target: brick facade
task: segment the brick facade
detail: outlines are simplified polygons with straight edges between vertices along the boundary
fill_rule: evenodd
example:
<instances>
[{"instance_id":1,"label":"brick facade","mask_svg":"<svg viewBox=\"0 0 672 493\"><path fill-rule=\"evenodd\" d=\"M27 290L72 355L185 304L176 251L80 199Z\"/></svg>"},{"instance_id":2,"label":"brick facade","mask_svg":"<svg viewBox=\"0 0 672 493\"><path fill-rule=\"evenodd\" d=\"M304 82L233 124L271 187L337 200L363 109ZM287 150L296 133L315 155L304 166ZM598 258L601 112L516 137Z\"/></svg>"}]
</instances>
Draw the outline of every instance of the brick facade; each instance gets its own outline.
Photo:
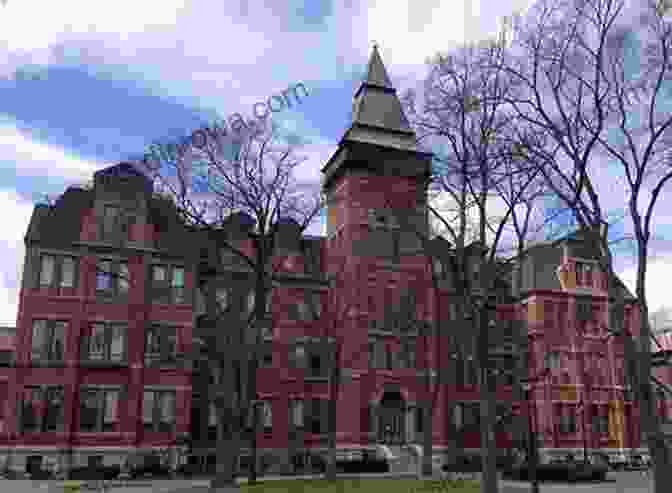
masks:
<instances>
[{"instance_id":1,"label":"brick facade","mask_svg":"<svg viewBox=\"0 0 672 493\"><path fill-rule=\"evenodd\" d=\"M26 257L16 330L16 366L0 368L0 396L3 400L0 451L12 469L24 470L29 455L52 457L64 467L86 465L89 456L102 456L105 463L120 463L133 451L151 449L175 452L178 435L189 432L202 453L213 453L215 439L201 381L208 376L157 355L189 353L194 337L208 325L207 309L226 288L233 309L244 309L248 286L239 268L222 258L216 235L206 240L181 225L170 205L152 195L151 183L126 163L96 173L93 190L70 188L53 207L36 206L26 237ZM344 282L337 297L349 310L339 331L343 338L341 363L350 379L341 386L337 404L337 442L340 450L375 449L377 444L420 445L423 425L417 416L424 401L434 398L433 441L438 454L455 438L467 454L477 454L480 441L474 404L480 399L472 362L451 363L449 340L420 337L414 331L390 333L385 324L391 308L400 307L410 289L415 295L413 319L417 322L451 321L450 249L446 241L435 239L438 257L446 260L437 291L432 288L430 266L410 233L387 221L394 210L414 211L413 222L426 224L424 179L432 156L415 150L413 136L379 57L374 50L366 79L356 94L352 125L322 171L328 204L326 237L300 237L290 223L283 226L278 259L285 267L272 292L268 355L258 372L258 395L264 402L266 425L258 436L262 469L290 468L305 450L324 451L326 446L322 404L329 396L328 383L305 339L323 334L323 320L312 304L326 306L331 295L326 273L340 271ZM537 375L550 353L556 364L547 379L532 386L531 401L543 459L583 451L625 454L640 447L637 406L623 396L623 345L605 333L608 318L605 281L577 235L531 248L521 264L521 284L512 283L511 303L499 305L499 320L518 320L530 349L529 372ZM456 380L442 383L435 394L428 393L418 369L445 367ZM505 378L497 388L497 402L524 416L528 403L516 401L516 391ZM95 267L101 259L130 278L129 286L107 286ZM504 423L495 436L503 454L516 440L515 426ZM625 322L633 329L638 326L630 295ZM461 404L459 419L448 411L456 401ZM237 245L249 253L251 243L243 238ZM304 368L296 368L296 358L304 358ZM156 326L159 339L146 335ZM165 278L165 291L155 288Z\"/></svg>"}]
</instances>

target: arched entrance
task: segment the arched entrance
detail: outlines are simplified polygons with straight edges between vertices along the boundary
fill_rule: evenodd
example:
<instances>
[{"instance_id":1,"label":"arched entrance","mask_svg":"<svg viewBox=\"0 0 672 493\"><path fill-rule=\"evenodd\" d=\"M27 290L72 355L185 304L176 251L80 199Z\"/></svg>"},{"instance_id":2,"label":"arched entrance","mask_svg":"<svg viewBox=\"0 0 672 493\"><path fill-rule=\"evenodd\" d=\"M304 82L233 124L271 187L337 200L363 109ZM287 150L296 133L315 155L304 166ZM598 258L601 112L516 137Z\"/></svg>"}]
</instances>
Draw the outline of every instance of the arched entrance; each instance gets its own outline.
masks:
<instances>
[{"instance_id":1,"label":"arched entrance","mask_svg":"<svg viewBox=\"0 0 672 493\"><path fill-rule=\"evenodd\" d=\"M378 410L378 442L393 445L405 443L405 423L406 407L404 399L402 395L399 391L386 391L381 398Z\"/></svg>"}]
</instances>

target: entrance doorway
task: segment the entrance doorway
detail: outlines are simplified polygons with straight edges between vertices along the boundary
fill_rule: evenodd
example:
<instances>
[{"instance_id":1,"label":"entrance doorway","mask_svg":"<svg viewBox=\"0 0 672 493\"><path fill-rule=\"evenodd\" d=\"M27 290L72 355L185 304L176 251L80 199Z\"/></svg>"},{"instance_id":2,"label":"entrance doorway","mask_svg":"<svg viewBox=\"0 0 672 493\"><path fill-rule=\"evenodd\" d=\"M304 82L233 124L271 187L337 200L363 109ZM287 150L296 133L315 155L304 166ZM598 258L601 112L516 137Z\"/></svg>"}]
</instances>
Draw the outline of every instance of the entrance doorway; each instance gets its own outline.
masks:
<instances>
[{"instance_id":1,"label":"entrance doorway","mask_svg":"<svg viewBox=\"0 0 672 493\"><path fill-rule=\"evenodd\" d=\"M391 445L397 445L405 443L405 415L406 407L402 394L396 390L392 392L385 392L380 402L378 420L378 442Z\"/></svg>"}]
</instances>

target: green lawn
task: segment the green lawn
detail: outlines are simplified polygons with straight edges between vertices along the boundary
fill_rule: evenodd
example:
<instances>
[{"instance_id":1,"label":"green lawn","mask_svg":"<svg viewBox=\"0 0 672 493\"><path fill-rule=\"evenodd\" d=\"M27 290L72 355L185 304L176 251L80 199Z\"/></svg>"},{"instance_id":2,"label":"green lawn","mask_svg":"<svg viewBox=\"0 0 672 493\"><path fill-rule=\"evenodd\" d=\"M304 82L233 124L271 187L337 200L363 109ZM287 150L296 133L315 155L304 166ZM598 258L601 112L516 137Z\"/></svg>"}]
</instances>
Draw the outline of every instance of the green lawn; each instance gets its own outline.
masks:
<instances>
[{"instance_id":1,"label":"green lawn","mask_svg":"<svg viewBox=\"0 0 672 493\"><path fill-rule=\"evenodd\" d=\"M439 493L445 492L454 493L474 493L479 491L479 481L422 480L408 479L339 479L333 483L323 479L314 480L288 480L266 481L253 485L241 484L241 491L248 493L272 492L277 493L301 493L305 492L316 493Z\"/></svg>"}]
</instances>

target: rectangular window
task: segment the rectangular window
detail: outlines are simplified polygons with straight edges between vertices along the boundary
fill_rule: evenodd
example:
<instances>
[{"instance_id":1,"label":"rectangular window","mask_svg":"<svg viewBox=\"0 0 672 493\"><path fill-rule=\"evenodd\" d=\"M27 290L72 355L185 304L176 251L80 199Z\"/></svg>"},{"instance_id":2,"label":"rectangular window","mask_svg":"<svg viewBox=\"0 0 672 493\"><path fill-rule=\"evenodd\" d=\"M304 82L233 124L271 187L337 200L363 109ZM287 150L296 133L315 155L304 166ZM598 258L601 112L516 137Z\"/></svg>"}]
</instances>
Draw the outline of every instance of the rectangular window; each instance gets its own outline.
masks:
<instances>
[{"instance_id":1,"label":"rectangular window","mask_svg":"<svg viewBox=\"0 0 672 493\"><path fill-rule=\"evenodd\" d=\"M177 304L184 303L185 298L184 293L185 285L184 280L184 276L185 272L183 267L175 267L172 271L172 298L173 302Z\"/></svg>"},{"instance_id":2,"label":"rectangular window","mask_svg":"<svg viewBox=\"0 0 672 493\"><path fill-rule=\"evenodd\" d=\"M436 258L434 259L433 260L433 271L434 275L437 280L440 280L444 279L445 274L445 270L443 261L440 259Z\"/></svg>"},{"instance_id":3,"label":"rectangular window","mask_svg":"<svg viewBox=\"0 0 672 493\"><path fill-rule=\"evenodd\" d=\"M576 305L577 309L576 317L578 322L587 322L592 320L593 316L592 307L593 309L591 300L587 299L577 299Z\"/></svg>"},{"instance_id":4,"label":"rectangular window","mask_svg":"<svg viewBox=\"0 0 672 493\"><path fill-rule=\"evenodd\" d=\"M118 278L117 281L117 290L118 294L127 294L129 290L130 282L130 276L129 271L128 264L124 262L119 264Z\"/></svg>"},{"instance_id":5,"label":"rectangular window","mask_svg":"<svg viewBox=\"0 0 672 493\"><path fill-rule=\"evenodd\" d=\"M153 281L158 282L165 282L167 279L167 270L165 266L154 266L153 269Z\"/></svg>"},{"instance_id":6,"label":"rectangular window","mask_svg":"<svg viewBox=\"0 0 672 493\"><path fill-rule=\"evenodd\" d=\"M559 369L561 366L561 356L559 352L556 351L552 351L548 353L547 352L545 357L546 359L545 363L548 368L553 369Z\"/></svg>"},{"instance_id":7,"label":"rectangular window","mask_svg":"<svg viewBox=\"0 0 672 493\"><path fill-rule=\"evenodd\" d=\"M575 409L565 409L563 413L559 417L559 432L565 434L576 433L577 429L576 422L576 416L572 411Z\"/></svg>"},{"instance_id":8,"label":"rectangular window","mask_svg":"<svg viewBox=\"0 0 672 493\"><path fill-rule=\"evenodd\" d=\"M160 363L168 363L176 361L177 353L177 339L176 328L172 326L151 325L147 328L145 336L145 364Z\"/></svg>"},{"instance_id":9,"label":"rectangular window","mask_svg":"<svg viewBox=\"0 0 672 493\"><path fill-rule=\"evenodd\" d=\"M464 409L464 405L458 402L453 408L452 417L455 428L459 430L463 427L464 423L463 413Z\"/></svg>"},{"instance_id":10,"label":"rectangular window","mask_svg":"<svg viewBox=\"0 0 672 493\"><path fill-rule=\"evenodd\" d=\"M45 287L54 285L55 275L55 258L50 255L43 255L41 258L40 283L40 287L41 286Z\"/></svg>"},{"instance_id":11,"label":"rectangular window","mask_svg":"<svg viewBox=\"0 0 672 493\"><path fill-rule=\"evenodd\" d=\"M21 407L21 415L20 430L23 432L32 432L63 431L64 425L63 388L60 386L30 386L24 388L22 396Z\"/></svg>"},{"instance_id":12,"label":"rectangular window","mask_svg":"<svg viewBox=\"0 0 672 493\"><path fill-rule=\"evenodd\" d=\"M401 351L399 355L398 362L402 368L415 368L416 360L416 340L403 340Z\"/></svg>"},{"instance_id":13,"label":"rectangular window","mask_svg":"<svg viewBox=\"0 0 672 493\"><path fill-rule=\"evenodd\" d=\"M301 301L296 305L297 307L298 319L302 321L309 321L310 319L310 315L309 308L306 302Z\"/></svg>"},{"instance_id":14,"label":"rectangular window","mask_svg":"<svg viewBox=\"0 0 672 493\"><path fill-rule=\"evenodd\" d=\"M113 286L112 281L113 277L112 266L112 261L99 261L97 265L96 278L96 291L103 291L107 292L111 291Z\"/></svg>"},{"instance_id":15,"label":"rectangular window","mask_svg":"<svg viewBox=\"0 0 672 493\"><path fill-rule=\"evenodd\" d=\"M167 304L172 303L178 304L185 303L186 298L185 281L185 267L160 265L152 265L152 298L154 302Z\"/></svg>"},{"instance_id":16,"label":"rectangular window","mask_svg":"<svg viewBox=\"0 0 672 493\"><path fill-rule=\"evenodd\" d=\"M477 429L480 425L480 404L477 402L473 403L467 403L463 405L463 422L465 427L473 430Z\"/></svg>"},{"instance_id":17,"label":"rectangular window","mask_svg":"<svg viewBox=\"0 0 672 493\"><path fill-rule=\"evenodd\" d=\"M119 431L119 403L123 401L121 388L113 389L105 389L90 387L83 387L80 393L80 431L89 432L110 432Z\"/></svg>"},{"instance_id":18,"label":"rectangular window","mask_svg":"<svg viewBox=\"0 0 672 493\"><path fill-rule=\"evenodd\" d=\"M98 322L90 325L88 333L81 340L81 351L80 360L85 361L103 361L120 362L125 360L127 325L119 323L108 323Z\"/></svg>"},{"instance_id":19,"label":"rectangular window","mask_svg":"<svg viewBox=\"0 0 672 493\"><path fill-rule=\"evenodd\" d=\"M261 424L263 428L266 432L270 431L272 428L272 407L271 402L263 401L261 407Z\"/></svg>"},{"instance_id":20,"label":"rectangular window","mask_svg":"<svg viewBox=\"0 0 672 493\"><path fill-rule=\"evenodd\" d=\"M478 385L478 369L476 361L472 357L468 357L465 362L465 385Z\"/></svg>"},{"instance_id":21,"label":"rectangular window","mask_svg":"<svg viewBox=\"0 0 672 493\"><path fill-rule=\"evenodd\" d=\"M609 431L609 423L608 414L602 411L601 406L592 406L593 426L593 432L600 434L607 434Z\"/></svg>"},{"instance_id":22,"label":"rectangular window","mask_svg":"<svg viewBox=\"0 0 672 493\"><path fill-rule=\"evenodd\" d=\"M127 295L129 290L130 282L130 274L127 262L115 262L108 260L101 260L97 262L96 271L96 294L101 295L110 296Z\"/></svg>"},{"instance_id":23,"label":"rectangular window","mask_svg":"<svg viewBox=\"0 0 672 493\"><path fill-rule=\"evenodd\" d=\"M294 347L290 356L294 368L306 368L307 361L305 345L301 344L296 344Z\"/></svg>"},{"instance_id":24,"label":"rectangular window","mask_svg":"<svg viewBox=\"0 0 672 493\"><path fill-rule=\"evenodd\" d=\"M63 361L64 357L65 343L66 322L49 320L34 320L32 329L31 356L31 361Z\"/></svg>"},{"instance_id":25,"label":"rectangular window","mask_svg":"<svg viewBox=\"0 0 672 493\"><path fill-rule=\"evenodd\" d=\"M74 287L75 281L75 262L74 258L68 257L63 257L61 267L61 272L60 287L69 288Z\"/></svg>"},{"instance_id":26,"label":"rectangular window","mask_svg":"<svg viewBox=\"0 0 672 493\"><path fill-rule=\"evenodd\" d=\"M327 400L314 398L308 401L310 405L307 418L308 422L307 428L309 433L318 434L322 433L326 431L326 415L325 413Z\"/></svg>"},{"instance_id":27,"label":"rectangular window","mask_svg":"<svg viewBox=\"0 0 672 493\"><path fill-rule=\"evenodd\" d=\"M304 424L304 401L299 399L295 399L290 401L290 423L292 427L297 428L303 428Z\"/></svg>"},{"instance_id":28,"label":"rectangular window","mask_svg":"<svg viewBox=\"0 0 672 493\"><path fill-rule=\"evenodd\" d=\"M217 307L220 312L225 312L229 307L229 289L224 287L216 288L215 299Z\"/></svg>"},{"instance_id":29,"label":"rectangular window","mask_svg":"<svg viewBox=\"0 0 672 493\"><path fill-rule=\"evenodd\" d=\"M107 240L111 240L118 231L119 225L119 206L104 206L103 213L103 222L101 230L102 238L103 241Z\"/></svg>"},{"instance_id":30,"label":"rectangular window","mask_svg":"<svg viewBox=\"0 0 672 493\"><path fill-rule=\"evenodd\" d=\"M424 419L424 409L420 407L416 407L414 410L415 420L415 427L416 433L423 433L423 429L424 429L423 425Z\"/></svg>"},{"instance_id":31,"label":"rectangular window","mask_svg":"<svg viewBox=\"0 0 672 493\"><path fill-rule=\"evenodd\" d=\"M143 396L143 426L145 431L164 432L170 432L174 430L175 420L175 402L176 396L174 391L144 391Z\"/></svg>"},{"instance_id":32,"label":"rectangular window","mask_svg":"<svg viewBox=\"0 0 672 493\"><path fill-rule=\"evenodd\" d=\"M268 343L263 343L261 348L260 367L265 368L271 368L273 365L273 359L272 344L267 342Z\"/></svg>"},{"instance_id":33,"label":"rectangular window","mask_svg":"<svg viewBox=\"0 0 672 493\"><path fill-rule=\"evenodd\" d=\"M76 267L77 263L75 258L66 256L42 255L40 262L39 287L51 287L74 288L76 279Z\"/></svg>"},{"instance_id":34,"label":"rectangular window","mask_svg":"<svg viewBox=\"0 0 672 493\"><path fill-rule=\"evenodd\" d=\"M319 377L323 375L323 370L322 359L319 354L311 353L309 359L310 363L309 370L309 376L314 377Z\"/></svg>"}]
</instances>

